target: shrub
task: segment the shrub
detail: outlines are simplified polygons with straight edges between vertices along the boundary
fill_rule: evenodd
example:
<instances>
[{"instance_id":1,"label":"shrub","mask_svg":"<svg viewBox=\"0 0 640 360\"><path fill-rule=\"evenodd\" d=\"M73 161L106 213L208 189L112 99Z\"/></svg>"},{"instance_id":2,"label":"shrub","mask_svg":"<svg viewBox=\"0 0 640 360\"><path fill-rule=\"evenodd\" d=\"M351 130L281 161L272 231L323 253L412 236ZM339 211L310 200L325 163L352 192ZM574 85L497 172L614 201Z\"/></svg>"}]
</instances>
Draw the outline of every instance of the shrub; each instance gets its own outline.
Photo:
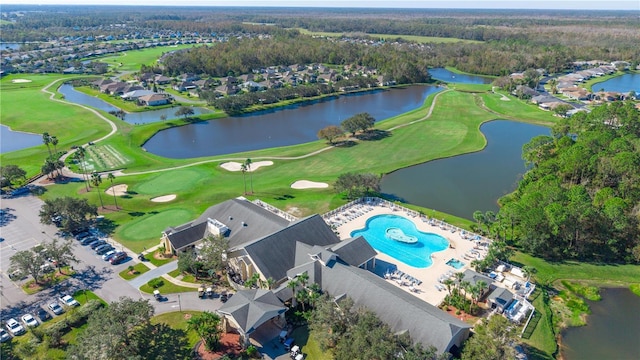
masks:
<instances>
[{"instance_id":1,"label":"shrub","mask_svg":"<svg viewBox=\"0 0 640 360\"><path fill-rule=\"evenodd\" d=\"M151 279L147 284L151 287L155 289L156 289L164 285L164 281L160 278L153 278L155 279Z\"/></svg>"}]
</instances>

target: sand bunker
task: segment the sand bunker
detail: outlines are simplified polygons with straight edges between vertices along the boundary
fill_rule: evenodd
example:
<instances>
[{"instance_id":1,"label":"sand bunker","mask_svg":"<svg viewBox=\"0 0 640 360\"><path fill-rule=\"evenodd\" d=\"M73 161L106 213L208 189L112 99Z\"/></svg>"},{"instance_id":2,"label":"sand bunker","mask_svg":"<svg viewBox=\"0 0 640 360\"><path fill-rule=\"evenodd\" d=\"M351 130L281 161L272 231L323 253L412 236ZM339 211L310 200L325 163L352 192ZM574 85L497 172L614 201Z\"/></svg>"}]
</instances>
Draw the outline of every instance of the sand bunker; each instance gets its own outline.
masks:
<instances>
[{"instance_id":1,"label":"sand bunker","mask_svg":"<svg viewBox=\"0 0 640 360\"><path fill-rule=\"evenodd\" d=\"M291 185L292 190L293 189L300 189L319 188L327 188L329 185L326 183L320 182L316 182L305 180L299 180L295 182Z\"/></svg>"},{"instance_id":2,"label":"sand bunker","mask_svg":"<svg viewBox=\"0 0 640 360\"><path fill-rule=\"evenodd\" d=\"M500 100L505 101L510 101L510 99L504 95L503 94Z\"/></svg>"},{"instance_id":3,"label":"sand bunker","mask_svg":"<svg viewBox=\"0 0 640 360\"><path fill-rule=\"evenodd\" d=\"M12 83L28 83L32 82L32 80L24 79L14 79L13 78Z\"/></svg>"},{"instance_id":4,"label":"sand bunker","mask_svg":"<svg viewBox=\"0 0 640 360\"><path fill-rule=\"evenodd\" d=\"M115 190L115 196L122 196L127 194L128 185L126 184L120 184L111 187L105 190L105 194L106 193L113 196Z\"/></svg>"},{"instance_id":5,"label":"sand bunker","mask_svg":"<svg viewBox=\"0 0 640 360\"><path fill-rule=\"evenodd\" d=\"M241 171L241 163L235 162L231 161L233 162L226 162L220 165L223 169L230 171ZM260 161L256 162L252 162L248 171L252 172L263 166L269 166L273 165L273 161Z\"/></svg>"},{"instance_id":6,"label":"sand bunker","mask_svg":"<svg viewBox=\"0 0 640 360\"><path fill-rule=\"evenodd\" d=\"M178 196L175 194L168 194L170 195L166 195L158 197L157 197L150 199L153 202L168 202L173 200Z\"/></svg>"}]
</instances>

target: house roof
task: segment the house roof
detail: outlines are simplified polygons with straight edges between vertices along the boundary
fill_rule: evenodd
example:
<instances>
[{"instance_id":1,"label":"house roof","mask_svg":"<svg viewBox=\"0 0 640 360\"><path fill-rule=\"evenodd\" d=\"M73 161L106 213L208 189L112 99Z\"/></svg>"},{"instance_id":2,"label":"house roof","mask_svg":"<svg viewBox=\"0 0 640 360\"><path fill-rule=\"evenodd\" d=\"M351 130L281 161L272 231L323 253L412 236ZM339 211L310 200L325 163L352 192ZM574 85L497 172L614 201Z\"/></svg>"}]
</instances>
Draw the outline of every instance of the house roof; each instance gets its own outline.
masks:
<instances>
[{"instance_id":1,"label":"house roof","mask_svg":"<svg viewBox=\"0 0 640 360\"><path fill-rule=\"evenodd\" d=\"M397 287L374 274L366 270L337 261L322 267L322 289L335 297L349 296L358 306L363 306L376 313L379 318L390 326L393 331L397 333L407 331L415 343L420 343L425 346L434 345L439 352L446 352L458 341L465 339L469 330L470 325L444 312L432 305L405 291L400 291Z\"/></svg>"},{"instance_id":2,"label":"house roof","mask_svg":"<svg viewBox=\"0 0 640 360\"><path fill-rule=\"evenodd\" d=\"M337 254L341 260L353 266L359 266L373 258L378 254L368 243L364 237L360 236L355 238L346 239L328 249Z\"/></svg>"},{"instance_id":3,"label":"house roof","mask_svg":"<svg viewBox=\"0 0 640 360\"><path fill-rule=\"evenodd\" d=\"M513 295L508 289L500 287L496 287L488 296L487 299L488 301L493 302L499 304L504 307L505 306L513 299Z\"/></svg>"},{"instance_id":4,"label":"house roof","mask_svg":"<svg viewBox=\"0 0 640 360\"><path fill-rule=\"evenodd\" d=\"M165 230L174 249L179 249L192 244L202 239L205 235L207 224L209 218L218 220L229 228L228 236L230 248L236 247L253 240L260 238L277 231L287 226L289 221L261 207L243 199L232 199L210 207L194 221L172 228Z\"/></svg>"},{"instance_id":5,"label":"house roof","mask_svg":"<svg viewBox=\"0 0 640 360\"><path fill-rule=\"evenodd\" d=\"M296 248L296 242L300 242L311 245L317 245L324 248L330 245L337 244L340 240L319 215L316 214L293 222L288 226L274 233L246 244L243 247L261 273L267 278L271 277L277 281L285 278L289 269L293 268L295 264Z\"/></svg>"},{"instance_id":6,"label":"house roof","mask_svg":"<svg viewBox=\"0 0 640 360\"><path fill-rule=\"evenodd\" d=\"M162 100L166 100L167 99L163 96L155 93L152 94L144 95L137 98L144 102L150 102Z\"/></svg>"},{"instance_id":7,"label":"house roof","mask_svg":"<svg viewBox=\"0 0 640 360\"><path fill-rule=\"evenodd\" d=\"M481 274L469 269L468 269L463 272L464 276L463 281L467 281L468 282L472 285L476 285L478 281L483 281L488 285L492 283L493 283L493 279L487 276Z\"/></svg>"},{"instance_id":8,"label":"house roof","mask_svg":"<svg viewBox=\"0 0 640 360\"><path fill-rule=\"evenodd\" d=\"M250 290L243 290L238 292L219 308L218 312L225 315L231 316L240 327L245 334L249 334L256 330L261 325L272 318L286 311L286 308L274 293L268 290L260 289L254 289Z\"/></svg>"}]
</instances>

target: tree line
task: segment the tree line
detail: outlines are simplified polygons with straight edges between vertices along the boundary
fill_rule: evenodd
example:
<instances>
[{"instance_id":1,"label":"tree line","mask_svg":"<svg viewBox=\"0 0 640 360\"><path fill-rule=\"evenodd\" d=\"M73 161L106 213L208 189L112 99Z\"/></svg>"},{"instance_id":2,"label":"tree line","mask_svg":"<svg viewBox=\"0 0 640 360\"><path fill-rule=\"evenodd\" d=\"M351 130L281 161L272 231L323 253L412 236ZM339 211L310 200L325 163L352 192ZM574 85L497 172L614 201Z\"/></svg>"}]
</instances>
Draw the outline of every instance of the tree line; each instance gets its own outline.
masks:
<instances>
[{"instance_id":1,"label":"tree line","mask_svg":"<svg viewBox=\"0 0 640 360\"><path fill-rule=\"evenodd\" d=\"M515 192L501 199L501 208L494 221L493 229L507 238L527 252L548 259L575 259L592 261L640 263L640 229L638 216L640 199L640 115L631 102L616 102L598 107L588 114L581 113L560 121L554 128L551 136L537 136L523 146L523 158L531 167L520 182Z\"/></svg>"}]
</instances>

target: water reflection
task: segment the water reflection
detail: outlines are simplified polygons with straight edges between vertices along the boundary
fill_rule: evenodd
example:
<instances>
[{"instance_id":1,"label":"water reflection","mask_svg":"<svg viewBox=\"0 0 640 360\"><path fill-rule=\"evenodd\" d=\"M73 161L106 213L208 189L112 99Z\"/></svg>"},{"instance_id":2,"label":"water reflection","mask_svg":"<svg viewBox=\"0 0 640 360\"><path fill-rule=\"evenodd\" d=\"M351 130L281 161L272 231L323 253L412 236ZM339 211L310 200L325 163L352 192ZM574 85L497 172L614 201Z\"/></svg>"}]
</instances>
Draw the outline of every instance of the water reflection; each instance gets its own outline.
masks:
<instances>
[{"instance_id":1,"label":"water reflection","mask_svg":"<svg viewBox=\"0 0 640 360\"><path fill-rule=\"evenodd\" d=\"M592 86L593 91L600 91L602 88L605 91L611 91L623 93L627 93L631 91L638 93L640 93L640 73L631 73L615 77L600 83L597 83Z\"/></svg>"},{"instance_id":2,"label":"water reflection","mask_svg":"<svg viewBox=\"0 0 640 360\"><path fill-rule=\"evenodd\" d=\"M317 140L317 131L329 125L338 125L344 120L358 113L368 112L376 119L380 120L405 113L422 105L427 96L441 89L430 86L417 85L398 89L384 90L341 96L308 103L298 104L274 110L266 111L173 128L162 131L153 136L144 146L147 151L167 158L189 158L225 154L298 144Z\"/></svg>"},{"instance_id":3,"label":"water reflection","mask_svg":"<svg viewBox=\"0 0 640 360\"><path fill-rule=\"evenodd\" d=\"M526 170L521 155L523 145L536 135L547 135L551 132L546 127L509 121L492 121L482 125L480 129L487 140L487 146L481 151L449 158L436 160L399 170L384 176L381 183L382 193L390 194L411 203L472 220L473 211L498 211L497 199L514 190L520 177Z\"/></svg>"},{"instance_id":4,"label":"water reflection","mask_svg":"<svg viewBox=\"0 0 640 360\"><path fill-rule=\"evenodd\" d=\"M434 79L446 82L458 83L475 84L490 84L494 81L492 78L475 75L460 74L452 72L444 68L433 68L428 70L430 74Z\"/></svg>"},{"instance_id":5,"label":"water reflection","mask_svg":"<svg viewBox=\"0 0 640 360\"><path fill-rule=\"evenodd\" d=\"M0 125L0 153L4 154L10 152L24 149L42 144L42 139L41 135L23 132L13 131L7 126L3 125Z\"/></svg>"},{"instance_id":6,"label":"water reflection","mask_svg":"<svg viewBox=\"0 0 640 360\"><path fill-rule=\"evenodd\" d=\"M96 97L85 94L74 89L72 85L64 84L57 90L65 96L65 100L67 101L84 105L108 112L120 110L118 108ZM134 124L143 124L161 121L163 116L166 119L178 118L175 114L178 109L177 105L176 107L166 108L141 112L137 112L127 113L124 120L129 123ZM193 107L194 111L194 115L199 115L213 112L211 110L199 107Z\"/></svg>"}]
</instances>

